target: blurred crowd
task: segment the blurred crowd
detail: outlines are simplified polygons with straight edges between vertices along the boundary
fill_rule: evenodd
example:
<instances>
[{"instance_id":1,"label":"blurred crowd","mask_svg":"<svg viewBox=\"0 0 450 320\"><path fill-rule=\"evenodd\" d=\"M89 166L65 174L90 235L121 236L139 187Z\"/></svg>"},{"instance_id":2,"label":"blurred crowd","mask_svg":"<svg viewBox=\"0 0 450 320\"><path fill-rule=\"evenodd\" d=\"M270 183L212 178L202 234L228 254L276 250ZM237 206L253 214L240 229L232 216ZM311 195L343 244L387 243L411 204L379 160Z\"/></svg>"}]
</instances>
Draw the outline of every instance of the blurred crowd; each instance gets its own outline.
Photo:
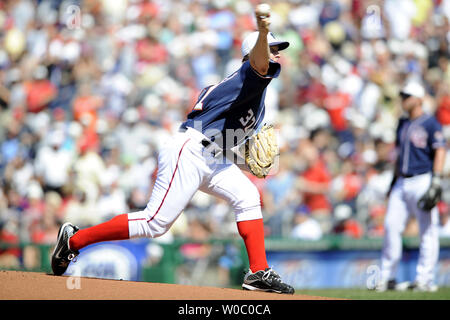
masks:
<instances>
[{"instance_id":1,"label":"blurred crowd","mask_svg":"<svg viewBox=\"0 0 450 320\"><path fill-rule=\"evenodd\" d=\"M54 243L59 225L67 220L83 228L99 223L119 214L143 209L147 203L156 174L158 149L168 136L176 131L204 87L216 83L241 65L240 46L245 35L256 29L252 10L259 1L249 0L78 0L4 0L0 7L0 242ZM269 87L266 98L266 122L276 125L281 148L279 162L272 175L263 180L249 176L260 191L267 236L315 240L331 234L343 234L352 238L382 237L387 191L393 174L395 130L400 113L398 91L405 81L415 79L423 82L427 92L423 107L443 124L445 137L450 141L450 0L328 0L316 1L300 0L268 1L272 8L271 28L278 38L288 40L291 46L282 53L282 73ZM226 237L237 233L233 215L226 203L198 192L170 231L167 237ZM443 201L439 205L442 236L450 236L449 199L450 153L446 160ZM418 235L417 225L412 218L404 234Z\"/></svg>"}]
</instances>

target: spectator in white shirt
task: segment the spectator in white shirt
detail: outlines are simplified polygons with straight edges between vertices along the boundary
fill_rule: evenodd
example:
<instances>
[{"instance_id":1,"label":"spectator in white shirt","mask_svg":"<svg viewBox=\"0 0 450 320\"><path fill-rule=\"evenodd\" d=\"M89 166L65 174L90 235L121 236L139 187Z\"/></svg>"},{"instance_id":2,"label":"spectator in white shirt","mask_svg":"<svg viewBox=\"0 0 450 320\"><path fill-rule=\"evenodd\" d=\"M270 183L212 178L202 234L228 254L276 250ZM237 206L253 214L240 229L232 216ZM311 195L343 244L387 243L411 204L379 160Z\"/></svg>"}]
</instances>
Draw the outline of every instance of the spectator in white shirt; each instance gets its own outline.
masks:
<instances>
[{"instance_id":1,"label":"spectator in white shirt","mask_svg":"<svg viewBox=\"0 0 450 320\"><path fill-rule=\"evenodd\" d=\"M72 156L70 152L62 148L61 147L65 139L63 131L54 131L49 138L48 145L43 146L38 152L35 164L35 172L43 186L44 192L54 191L63 196L62 188L67 182L69 177L69 173L72 163Z\"/></svg>"},{"instance_id":2,"label":"spectator in white shirt","mask_svg":"<svg viewBox=\"0 0 450 320\"><path fill-rule=\"evenodd\" d=\"M293 220L295 225L291 232L291 236L295 238L306 240L319 240L322 236L322 230L319 223L315 219L311 217L308 208L304 206L300 206L297 210Z\"/></svg>"}]
</instances>

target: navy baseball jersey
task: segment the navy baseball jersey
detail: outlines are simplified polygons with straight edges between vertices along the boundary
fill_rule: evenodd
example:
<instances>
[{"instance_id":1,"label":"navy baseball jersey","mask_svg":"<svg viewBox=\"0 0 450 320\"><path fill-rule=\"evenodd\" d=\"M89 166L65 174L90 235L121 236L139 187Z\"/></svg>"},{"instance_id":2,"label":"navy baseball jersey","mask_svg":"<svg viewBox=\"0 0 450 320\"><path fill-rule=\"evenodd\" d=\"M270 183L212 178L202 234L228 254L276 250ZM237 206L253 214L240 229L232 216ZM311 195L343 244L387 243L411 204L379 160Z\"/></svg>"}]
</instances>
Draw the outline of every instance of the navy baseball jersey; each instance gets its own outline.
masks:
<instances>
[{"instance_id":1,"label":"navy baseball jersey","mask_svg":"<svg viewBox=\"0 0 450 320\"><path fill-rule=\"evenodd\" d=\"M264 76L255 71L250 65L249 61L245 61L239 69L219 83L215 85L204 88L198 98L197 102L192 111L188 114L187 119L179 128L184 129L191 127L200 131L208 138L224 149L228 149L239 144L257 128L259 127L264 117L265 109L264 103L266 88L272 79L278 77L281 70L280 64L272 61L269 62L269 67L268 74Z\"/></svg>"},{"instance_id":2,"label":"navy baseball jersey","mask_svg":"<svg viewBox=\"0 0 450 320\"><path fill-rule=\"evenodd\" d=\"M427 114L413 120L406 118L400 118L397 130L396 146L398 154L397 163L397 169L400 174L409 176L421 174L432 171L434 158L434 150L440 147L445 147L445 140L442 131L442 127L435 117Z\"/></svg>"}]
</instances>

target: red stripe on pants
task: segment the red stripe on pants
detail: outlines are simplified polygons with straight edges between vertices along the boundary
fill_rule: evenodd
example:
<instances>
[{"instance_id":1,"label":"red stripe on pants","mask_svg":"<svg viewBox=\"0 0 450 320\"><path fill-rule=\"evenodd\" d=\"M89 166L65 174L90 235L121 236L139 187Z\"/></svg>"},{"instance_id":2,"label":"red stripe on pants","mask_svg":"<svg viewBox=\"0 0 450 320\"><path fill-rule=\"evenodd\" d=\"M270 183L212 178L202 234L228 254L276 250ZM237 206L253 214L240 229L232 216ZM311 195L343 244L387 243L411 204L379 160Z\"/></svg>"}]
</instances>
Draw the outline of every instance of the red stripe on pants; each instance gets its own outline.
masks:
<instances>
[{"instance_id":1,"label":"red stripe on pants","mask_svg":"<svg viewBox=\"0 0 450 320\"><path fill-rule=\"evenodd\" d=\"M146 221L148 222L152 221L159 212L165 200L170 189L176 173L178 169L178 166L181 154L185 146L190 139L187 139L182 146L178 155L176 165L167 189L165 194L157 210L153 216L148 220Z\"/></svg>"}]
</instances>

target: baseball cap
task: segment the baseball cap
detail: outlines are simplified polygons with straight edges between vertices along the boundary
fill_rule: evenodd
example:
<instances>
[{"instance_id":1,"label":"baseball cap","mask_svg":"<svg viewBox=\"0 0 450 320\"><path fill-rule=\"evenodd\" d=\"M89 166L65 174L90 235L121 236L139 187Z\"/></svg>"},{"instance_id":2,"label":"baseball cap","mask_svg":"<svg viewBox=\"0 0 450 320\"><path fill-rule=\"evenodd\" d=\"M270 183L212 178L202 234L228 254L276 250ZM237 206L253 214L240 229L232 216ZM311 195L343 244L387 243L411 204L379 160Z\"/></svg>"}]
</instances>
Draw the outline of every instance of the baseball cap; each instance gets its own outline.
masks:
<instances>
[{"instance_id":1,"label":"baseball cap","mask_svg":"<svg viewBox=\"0 0 450 320\"><path fill-rule=\"evenodd\" d=\"M255 31L246 36L242 43L241 48L242 57L243 56L245 56L250 53L250 52L256 44L259 33L258 31ZM289 42L285 41L281 41L277 40L272 32L268 32L267 37L268 42L269 46L273 46L277 45L279 49L279 50L283 50L287 48L289 46Z\"/></svg>"},{"instance_id":2,"label":"baseball cap","mask_svg":"<svg viewBox=\"0 0 450 320\"><path fill-rule=\"evenodd\" d=\"M423 86L419 83L414 81L415 82L409 82L401 89L400 94L408 95L420 98L423 98L425 95L425 90Z\"/></svg>"}]
</instances>

